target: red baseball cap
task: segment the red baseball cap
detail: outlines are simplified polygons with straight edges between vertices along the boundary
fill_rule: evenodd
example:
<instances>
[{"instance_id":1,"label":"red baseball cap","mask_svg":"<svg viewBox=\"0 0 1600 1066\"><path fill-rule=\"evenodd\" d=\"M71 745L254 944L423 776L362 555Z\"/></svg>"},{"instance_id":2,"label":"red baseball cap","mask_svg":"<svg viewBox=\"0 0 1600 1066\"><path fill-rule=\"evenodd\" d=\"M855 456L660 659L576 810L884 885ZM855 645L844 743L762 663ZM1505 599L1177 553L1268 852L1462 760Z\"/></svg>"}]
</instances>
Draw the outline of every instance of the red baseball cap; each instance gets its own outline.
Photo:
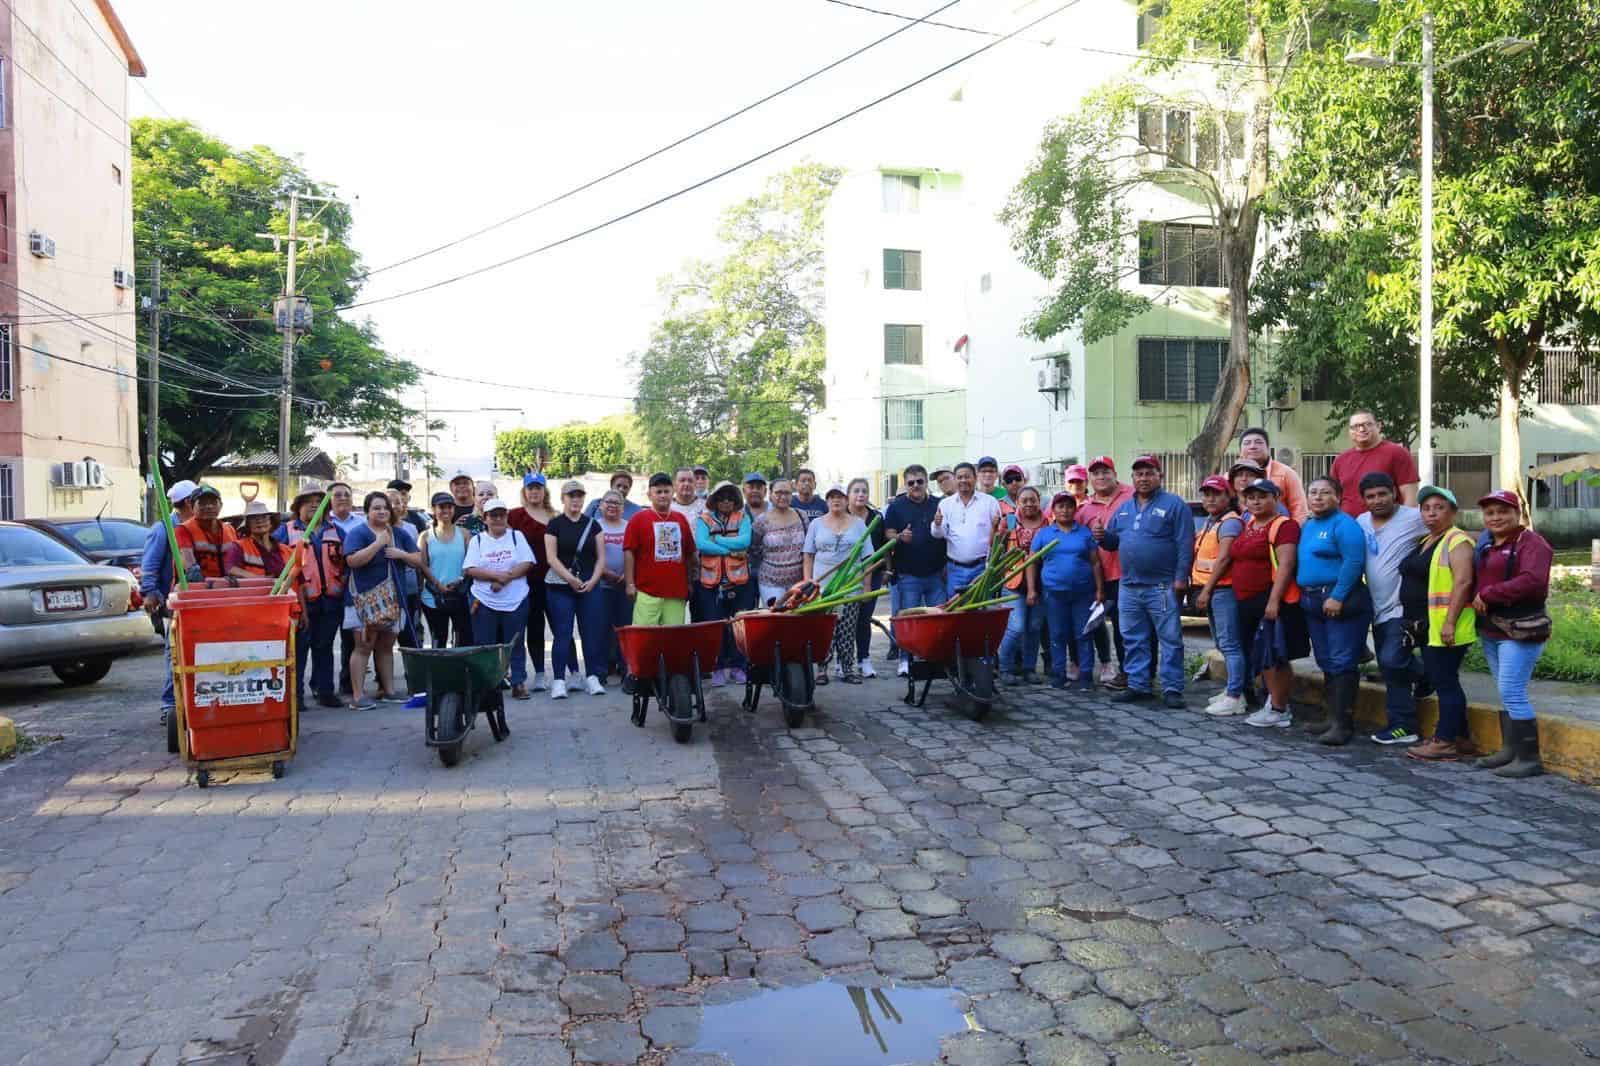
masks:
<instances>
[{"instance_id":1,"label":"red baseball cap","mask_svg":"<svg viewBox=\"0 0 1600 1066\"><path fill-rule=\"evenodd\" d=\"M1002 475L1014 473L1025 476L1025 471L1020 465L1014 464L1008 464L1002 472Z\"/></svg>"},{"instance_id":2,"label":"red baseball cap","mask_svg":"<svg viewBox=\"0 0 1600 1066\"><path fill-rule=\"evenodd\" d=\"M1232 490L1229 481L1223 476L1214 474L1206 478L1200 486L1202 490L1209 489L1221 492L1226 495L1231 493Z\"/></svg>"},{"instance_id":3,"label":"red baseball cap","mask_svg":"<svg viewBox=\"0 0 1600 1066\"><path fill-rule=\"evenodd\" d=\"M1083 464L1073 464L1066 468L1064 476L1065 481L1070 482L1075 480L1080 481L1088 481L1088 470Z\"/></svg>"},{"instance_id":4,"label":"red baseball cap","mask_svg":"<svg viewBox=\"0 0 1600 1066\"><path fill-rule=\"evenodd\" d=\"M1149 466L1159 471L1163 469L1160 461L1155 455L1149 454L1143 454L1135 458L1132 463L1130 469L1136 469L1141 466Z\"/></svg>"},{"instance_id":5,"label":"red baseball cap","mask_svg":"<svg viewBox=\"0 0 1600 1066\"><path fill-rule=\"evenodd\" d=\"M1111 457L1103 455L1091 460L1087 465L1087 469L1092 472L1097 466L1105 466L1114 473L1116 472L1116 467Z\"/></svg>"},{"instance_id":6,"label":"red baseball cap","mask_svg":"<svg viewBox=\"0 0 1600 1066\"><path fill-rule=\"evenodd\" d=\"M1485 504L1491 502L1500 503L1520 511L1522 505L1520 500L1514 492L1508 489L1501 489L1480 498L1477 502L1480 508Z\"/></svg>"}]
</instances>

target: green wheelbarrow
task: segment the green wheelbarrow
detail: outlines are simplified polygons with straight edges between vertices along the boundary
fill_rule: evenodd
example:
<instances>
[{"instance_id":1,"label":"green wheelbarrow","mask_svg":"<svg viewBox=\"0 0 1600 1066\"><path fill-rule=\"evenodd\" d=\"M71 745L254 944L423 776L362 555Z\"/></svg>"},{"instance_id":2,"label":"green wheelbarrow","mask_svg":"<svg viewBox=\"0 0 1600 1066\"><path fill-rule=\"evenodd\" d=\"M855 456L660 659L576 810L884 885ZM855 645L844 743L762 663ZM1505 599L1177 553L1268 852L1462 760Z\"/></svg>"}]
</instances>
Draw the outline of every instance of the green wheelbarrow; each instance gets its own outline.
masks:
<instances>
[{"instance_id":1,"label":"green wheelbarrow","mask_svg":"<svg viewBox=\"0 0 1600 1066\"><path fill-rule=\"evenodd\" d=\"M400 649L408 688L413 693L426 692L425 743L436 750L445 767L458 764L466 737L474 729L478 713L485 713L492 734L497 743L509 736L502 685L508 668L510 645L502 644L441 649Z\"/></svg>"}]
</instances>

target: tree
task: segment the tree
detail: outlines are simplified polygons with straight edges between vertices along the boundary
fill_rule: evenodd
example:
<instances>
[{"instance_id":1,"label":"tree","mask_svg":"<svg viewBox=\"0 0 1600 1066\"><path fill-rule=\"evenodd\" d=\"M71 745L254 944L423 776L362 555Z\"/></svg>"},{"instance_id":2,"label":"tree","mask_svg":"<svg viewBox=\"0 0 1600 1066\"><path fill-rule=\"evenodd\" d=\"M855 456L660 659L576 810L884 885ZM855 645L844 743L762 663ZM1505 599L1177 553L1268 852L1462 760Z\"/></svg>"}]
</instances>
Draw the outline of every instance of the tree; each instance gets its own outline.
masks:
<instances>
[{"instance_id":1,"label":"tree","mask_svg":"<svg viewBox=\"0 0 1600 1066\"><path fill-rule=\"evenodd\" d=\"M1435 216L1435 374L1444 382L1468 382L1500 410L1499 478L1506 486L1521 487L1520 413L1541 366L1543 345L1569 346L1591 354L1600 340L1600 127L1594 120L1595 99L1600 99L1600 9L1593 0L1554 4L1533 0L1432 0L1437 55L1444 61L1509 35L1533 40L1534 50L1515 57L1480 59L1442 68L1436 83ZM1406 362L1415 363L1411 341L1419 330L1420 198L1418 126L1419 76L1415 65L1370 72L1343 62L1345 43L1328 43L1300 69L1285 91L1294 148L1285 165L1284 221L1299 242L1315 231L1369 236L1347 245L1355 258L1348 266L1368 279L1352 306L1372 326L1406 342ZM1382 2L1368 48L1414 64L1418 56L1419 2ZM1454 385L1435 389L1436 404Z\"/></svg>"},{"instance_id":2,"label":"tree","mask_svg":"<svg viewBox=\"0 0 1600 1066\"><path fill-rule=\"evenodd\" d=\"M728 253L718 260L691 262L664 287L670 301L666 315L653 331L650 344L633 361L639 375L635 409L651 465L668 468L690 462L704 463L716 478L736 479L746 469L775 469L802 456L807 417L822 405L822 211L841 173L835 168L807 162L771 178L760 193L726 210L717 234Z\"/></svg>"},{"instance_id":3,"label":"tree","mask_svg":"<svg viewBox=\"0 0 1600 1066\"><path fill-rule=\"evenodd\" d=\"M623 463L626 455L625 439L620 431L601 425L575 424L550 430L515 429L499 433L496 438L496 464L499 469L514 474L537 469L552 477L573 477L592 471L610 471Z\"/></svg>"},{"instance_id":4,"label":"tree","mask_svg":"<svg viewBox=\"0 0 1600 1066\"><path fill-rule=\"evenodd\" d=\"M1310 46L1361 13L1324 0L1142 0L1140 13L1157 21L1136 75L1118 80L1089 95L1075 112L1048 125L1038 155L1001 212L1021 260L1052 283L1052 291L1023 326L1023 333L1041 341L1078 328L1086 345L1115 334L1152 302L1124 287L1138 268L1131 253L1144 236L1134 224L1127 197L1137 189L1161 189L1178 194L1194 206L1172 222L1203 221L1216 227L1229 324L1228 356L1202 428L1187 449L1202 470L1214 470L1235 431L1251 385L1250 291L1266 202L1273 192L1272 137L1281 84Z\"/></svg>"},{"instance_id":5,"label":"tree","mask_svg":"<svg viewBox=\"0 0 1600 1066\"><path fill-rule=\"evenodd\" d=\"M281 378L281 338L274 328L269 310L282 288L283 256L256 233L288 231L284 203L291 188L322 195L333 190L312 180L297 163L261 146L239 151L184 120L145 118L132 122L134 234L138 260L162 259L162 290L169 295L163 320L159 442L160 464L165 479L196 478L225 454L277 449L278 389ZM400 400L400 391L419 380L416 367L383 351L371 323L351 323L332 310L355 299L361 274L358 256L346 243L351 223L350 209L336 200L300 231L324 234L328 241L303 258L297 284L316 312L314 329L299 339L295 349L295 398L292 446L305 445L313 428L337 425L394 440L413 455L424 451L407 433L412 413ZM147 316L139 316L139 343L151 343ZM223 383L219 374L244 386Z\"/></svg>"}]
</instances>

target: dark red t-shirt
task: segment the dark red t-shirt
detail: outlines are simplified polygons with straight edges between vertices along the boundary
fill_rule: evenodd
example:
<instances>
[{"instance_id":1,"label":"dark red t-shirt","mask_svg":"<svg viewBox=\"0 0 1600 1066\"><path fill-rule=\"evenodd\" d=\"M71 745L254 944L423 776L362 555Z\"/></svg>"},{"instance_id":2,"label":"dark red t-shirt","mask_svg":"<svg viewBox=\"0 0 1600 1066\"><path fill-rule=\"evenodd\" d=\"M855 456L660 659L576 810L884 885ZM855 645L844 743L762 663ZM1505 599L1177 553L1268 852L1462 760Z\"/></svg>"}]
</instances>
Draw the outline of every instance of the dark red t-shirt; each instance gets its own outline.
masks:
<instances>
[{"instance_id":1,"label":"dark red t-shirt","mask_svg":"<svg viewBox=\"0 0 1600 1066\"><path fill-rule=\"evenodd\" d=\"M634 584L639 591L660 599L686 600L689 592L686 559L694 552L694 536L688 521L676 511L662 516L651 507L636 513L628 522L623 535L623 549L634 554Z\"/></svg>"},{"instance_id":2,"label":"dark red t-shirt","mask_svg":"<svg viewBox=\"0 0 1600 1066\"><path fill-rule=\"evenodd\" d=\"M518 506L508 511L508 525L519 532L527 540L535 558L533 569L528 574L529 584L542 584L549 567L545 551L545 541L546 525L529 514L525 507Z\"/></svg>"},{"instance_id":3,"label":"dark red t-shirt","mask_svg":"<svg viewBox=\"0 0 1600 1066\"><path fill-rule=\"evenodd\" d=\"M1239 600L1248 600L1269 593L1274 582L1268 538L1271 523L1257 524L1247 521L1242 532L1232 543L1230 550L1230 567L1229 571L1235 596ZM1279 526L1274 544L1298 544L1301 532L1299 524L1290 519L1284 519Z\"/></svg>"},{"instance_id":4,"label":"dark red t-shirt","mask_svg":"<svg viewBox=\"0 0 1600 1066\"><path fill-rule=\"evenodd\" d=\"M1361 479L1369 473L1386 473L1394 480L1396 487L1418 482L1419 476L1416 464L1408 449L1391 441L1384 441L1369 450L1352 448L1336 456L1330 472L1342 484L1341 509L1352 517L1357 517L1367 511L1359 486Z\"/></svg>"}]
</instances>

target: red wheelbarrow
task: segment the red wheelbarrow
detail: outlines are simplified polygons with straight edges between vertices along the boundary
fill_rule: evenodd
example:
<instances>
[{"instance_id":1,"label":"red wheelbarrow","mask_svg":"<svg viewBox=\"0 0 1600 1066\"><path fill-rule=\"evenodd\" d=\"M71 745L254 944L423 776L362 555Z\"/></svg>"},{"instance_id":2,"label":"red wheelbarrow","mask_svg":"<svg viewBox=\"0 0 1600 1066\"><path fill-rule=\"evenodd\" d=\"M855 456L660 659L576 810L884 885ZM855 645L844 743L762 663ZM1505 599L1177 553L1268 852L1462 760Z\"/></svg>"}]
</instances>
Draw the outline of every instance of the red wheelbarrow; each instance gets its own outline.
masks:
<instances>
[{"instance_id":1,"label":"red wheelbarrow","mask_svg":"<svg viewBox=\"0 0 1600 1066\"><path fill-rule=\"evenodd\" d=\"M960 697L961 712L976 721L988 715L995 697L996 657L1009 620L1010 606L971 611L904 614L890 619L899 648L911 654L905 703L922 707L934 679L948 678ZM924 682L920 699L915 694L917 681Z\"/></svg>"},{"instance_id":2,"label":"red wheelbarrow","mask_svg":"<svg viewBox=\"0 0 1600 1066\"><path fill-rule=\"evenodd\" d=\"M654 698L669 722L674 740L686 744L691 738L694 721L706 721L704 693L701 683L703 665L714 666L721 648L726 622L722 620L671 626L628 626L616 628L621 653L628 675L622 684L633 700L631 720L635 726L643 727L650 699Z\"/></svg>"},{"instance_id":3,"label":"red wheelbarrow","mask_svg":"<svg viewBox=\"0 0 1600 1066\"><path fill-rule=\"evenodd\" d=\"M736 616L732 623L735 643L749 663L746 688L742 705L746 711L755 712L758 706L762 687L769 684L782 705L785 724L790 728L801 727L806 711L814 709L814 667L825 662L838 618L830 612L801 614L760 611Z\"/></svg>"}]
</instances>

